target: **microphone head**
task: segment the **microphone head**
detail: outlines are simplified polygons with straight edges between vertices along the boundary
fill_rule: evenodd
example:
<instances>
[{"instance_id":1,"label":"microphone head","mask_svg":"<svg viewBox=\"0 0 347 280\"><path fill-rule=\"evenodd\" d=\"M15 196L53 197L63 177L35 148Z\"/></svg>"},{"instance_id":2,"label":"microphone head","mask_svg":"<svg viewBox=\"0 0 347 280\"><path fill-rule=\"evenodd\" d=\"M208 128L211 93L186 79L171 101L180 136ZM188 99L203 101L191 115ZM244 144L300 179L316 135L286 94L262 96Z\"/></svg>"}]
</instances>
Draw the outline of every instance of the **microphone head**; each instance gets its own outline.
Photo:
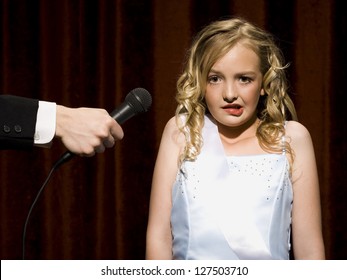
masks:
<instances>
[{"instance_id":1,"label":"microphone head","mask_svg":"<svg viewBox=\"0 0 347 280\"><path fill-rule=\"evenodd\" d=\"M133 109L135 114L146 112L147 112L150 107L152 103L152 98L150 94L146 89L142 88L136 88L131 91L128 94L125 98L125 102L129 104Z\"/></svg>"}]
</instances>

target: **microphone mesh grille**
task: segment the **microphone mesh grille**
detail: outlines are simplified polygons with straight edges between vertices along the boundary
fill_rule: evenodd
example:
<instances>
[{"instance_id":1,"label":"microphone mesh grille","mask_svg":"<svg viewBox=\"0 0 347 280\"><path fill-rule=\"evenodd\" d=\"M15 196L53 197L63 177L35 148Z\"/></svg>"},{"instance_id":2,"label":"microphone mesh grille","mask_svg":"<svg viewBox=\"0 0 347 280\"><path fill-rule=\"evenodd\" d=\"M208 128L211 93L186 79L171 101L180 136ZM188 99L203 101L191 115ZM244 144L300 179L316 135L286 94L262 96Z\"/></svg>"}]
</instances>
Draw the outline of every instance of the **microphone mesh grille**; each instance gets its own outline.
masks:
<instances>
[{"instance_id":1,"label":"microphone mesh grille","mask_svg":"<svg viewBox=\"0 0 347 280\"><path fill-rule=\"evenodd\" d=\"M136 113L138 113L147 112L150 107L152 103L152 98L150 94L146 89L142 88L136 88L129 92L125 99L128 104L132 106Z\"/></svg>"}]
</instances>

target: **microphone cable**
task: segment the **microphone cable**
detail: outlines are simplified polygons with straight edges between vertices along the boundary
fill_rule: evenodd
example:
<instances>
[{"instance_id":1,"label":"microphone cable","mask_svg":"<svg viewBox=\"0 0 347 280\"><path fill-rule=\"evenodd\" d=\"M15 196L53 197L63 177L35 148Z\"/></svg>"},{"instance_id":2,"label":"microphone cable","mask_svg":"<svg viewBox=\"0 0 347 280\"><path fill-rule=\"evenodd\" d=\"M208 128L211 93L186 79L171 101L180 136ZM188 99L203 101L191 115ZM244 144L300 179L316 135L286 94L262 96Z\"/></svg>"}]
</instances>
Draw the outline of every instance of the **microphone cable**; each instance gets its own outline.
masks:
<instances>
[{"instance_id":1,"label":"microphone cable","mask_svg":"<svg viewBox=\"0 0 347 280\"><path fill-rule=\"evenodd\" d=\"M32 212L42 192L48 183L54 172L56 170L64 163L68 161L68 160L72 158L70 152L67 152L57 160L54 164L46 178L44 182L40 188L28 212L23 229L22 238L22 259L25 260L25 256L26 236L28 223Z\"/></svg>"}]
</instances>

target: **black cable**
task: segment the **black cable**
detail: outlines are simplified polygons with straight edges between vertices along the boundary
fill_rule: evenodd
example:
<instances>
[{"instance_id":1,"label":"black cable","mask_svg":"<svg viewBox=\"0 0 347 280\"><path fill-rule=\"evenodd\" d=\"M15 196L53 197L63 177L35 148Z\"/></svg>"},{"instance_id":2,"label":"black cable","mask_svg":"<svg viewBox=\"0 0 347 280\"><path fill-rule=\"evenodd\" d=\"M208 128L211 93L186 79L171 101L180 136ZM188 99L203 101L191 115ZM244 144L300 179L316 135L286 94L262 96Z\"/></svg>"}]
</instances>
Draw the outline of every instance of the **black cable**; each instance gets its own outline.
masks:
<instances>
[{"instance_id":1,"label":"black cable","mask_svg":"<svg viewBox=\"0 0 347 280\"><path fill-rule=\"evenodd\" d=\"M49 181L54 171L58 169L61 165L71 159L74 154L70 152L66 152L61 156L59 160L57 160L51 169L46 179L39 190L31 206L27 215L23 229L22 240L22 258L24 261L25 257L25 249L26 233L29 220L29 219L34 207L36 204L42 192Z\"/></svg>"}]
</instances>

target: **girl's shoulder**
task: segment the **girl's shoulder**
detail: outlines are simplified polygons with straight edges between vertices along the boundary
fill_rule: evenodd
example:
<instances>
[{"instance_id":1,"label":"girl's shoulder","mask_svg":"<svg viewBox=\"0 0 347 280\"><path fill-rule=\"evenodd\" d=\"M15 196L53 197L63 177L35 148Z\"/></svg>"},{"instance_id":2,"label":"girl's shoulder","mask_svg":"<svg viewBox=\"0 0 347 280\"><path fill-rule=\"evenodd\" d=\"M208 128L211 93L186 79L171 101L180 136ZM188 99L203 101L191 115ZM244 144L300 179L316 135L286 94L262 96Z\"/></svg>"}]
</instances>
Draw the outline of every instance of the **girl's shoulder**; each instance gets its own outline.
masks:
<instances>
[{"instance_id":1,"label":"girl's shoulder","mask_svg":"<svg viewBox=\"0 0 347 280\"><path fill-rule=\"evenodd\" d=\"M175 116L174 116L170 118L167 122L164 129L164 133L170 134L174 133L178 133L179 131L178 124L177 126L177 121Z\"/></svg>"},{"instance_id":2,"label":"girl's shoulder","mask_svg":"<svg viewBox=\"0 0 347 280\"><path fill-rule=\"evenodd\" d=\"M311 137L310 133L306 127L302 124L296 121L288 121L286 124L285 130L286 136L289 140L291 144L295 145L297 144L304 143L301 141L307 141L308 139L310 143L311 141Z\"/></svg>"},{"instance_id":3,"label":"girl's shoulder","mask_svg":"<svg viewBox=\"0 0 347 280\"><path fill-rule=\"evenodd\" d=\"M185 136L184 135L179 128L177 124L177 121L175 115L168 120L168 121L165 126L163 134L163 138L166 138L167 140L168 141L175 145L177 145L180 147L184 145Z\"/></svg>"}]
</instances>

